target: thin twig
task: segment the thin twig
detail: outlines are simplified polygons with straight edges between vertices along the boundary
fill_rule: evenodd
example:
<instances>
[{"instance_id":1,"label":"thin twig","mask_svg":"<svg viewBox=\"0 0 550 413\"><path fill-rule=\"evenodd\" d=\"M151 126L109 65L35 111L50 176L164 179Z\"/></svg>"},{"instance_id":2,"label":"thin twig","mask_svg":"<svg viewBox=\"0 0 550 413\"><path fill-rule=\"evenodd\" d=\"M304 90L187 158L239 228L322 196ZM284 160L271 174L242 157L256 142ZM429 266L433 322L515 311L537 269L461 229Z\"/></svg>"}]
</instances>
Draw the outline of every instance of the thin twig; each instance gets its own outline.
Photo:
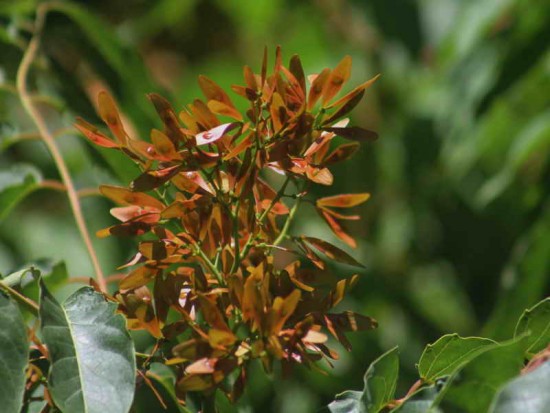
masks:
<instances>
[{"instance_id":1,"label":"thin twig","mask_svg":"<svg viewBox=\"0 0 550 413\"><path fill-rule=\"evenodd\" d=\"M93 266L98 284L101 290L106 292L107 288L97 255L93 247L91 240L82 212L77 192L66 164L52 134L49 130L45 121L39 112L33 104L32 99L27 86L27 76L30 68L36 56L40 42L40 36L48 10L48 5L45 3L38 7L35 25L35 32L25 52L17 73L17 78L16 85L23 106L30 116L35 124L55 163L66 189L73 214L81 236L85 244Z\"/></svg>"}]
</instances>

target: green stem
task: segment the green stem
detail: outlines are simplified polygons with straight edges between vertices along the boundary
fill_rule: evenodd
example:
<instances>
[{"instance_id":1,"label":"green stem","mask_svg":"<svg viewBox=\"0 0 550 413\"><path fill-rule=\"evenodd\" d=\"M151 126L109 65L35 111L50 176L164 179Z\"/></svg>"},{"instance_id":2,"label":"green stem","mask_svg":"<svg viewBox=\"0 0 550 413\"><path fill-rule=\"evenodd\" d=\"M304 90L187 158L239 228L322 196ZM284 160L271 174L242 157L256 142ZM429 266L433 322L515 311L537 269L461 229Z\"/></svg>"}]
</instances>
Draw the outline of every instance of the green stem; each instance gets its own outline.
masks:
<instances>
[{"instance_id":1,"label":"green stem","mask_svg":"<svg viewBox=\"0 0 550 413\"><path fill-rule=\"evenodd\" d=\"M301 197L298 197L295 203L291 209L289 213L288 217L279 235L275 240L273 243L273 246L278 246L284 239L287 235L288 231L298 209L302 199Z\"/></svg>"},{"instance_id":2,"label":"green stem","mask_svg":"<svg viewBox=\"0 0 550 413\"><path fill-rule=\"evenodd\" d=\"M268 214L274 206L280 199L283 195L291 179L291 176L287 176L286 179L281 187L275 197L267 208L263 212L258 219L258 223L261 225ZM246 257L248 253L252 246L254 239L254 234L251 233L243 249L242 253L239 258L239 264Z\"/></svg>"}]
</instances>

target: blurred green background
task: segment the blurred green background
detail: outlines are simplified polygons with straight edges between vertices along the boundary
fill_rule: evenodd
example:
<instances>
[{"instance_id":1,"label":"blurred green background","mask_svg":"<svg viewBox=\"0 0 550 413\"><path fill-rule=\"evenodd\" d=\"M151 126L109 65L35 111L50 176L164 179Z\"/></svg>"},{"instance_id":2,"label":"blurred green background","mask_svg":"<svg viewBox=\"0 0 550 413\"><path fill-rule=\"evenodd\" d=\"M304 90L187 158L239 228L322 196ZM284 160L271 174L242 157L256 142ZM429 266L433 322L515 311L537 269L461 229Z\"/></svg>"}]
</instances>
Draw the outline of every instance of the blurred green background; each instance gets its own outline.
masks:
<instances>
[{"instance_id":1,"label":"blurred green background","mask_svg":"<svg viewBox=\"0 0 550 413\"><path fill-rule=\"evenodd\" d=\"M177 109L201 94L195 78L204 73L226 88L242 81L241 68L246 63L259 70L264 44L273 52L281 44L286 60L298 53L308 74L333 66L347 53L355 59L349 89L380 72L382 76L353 114L352 122L379 132L380 140L363 147L354 160L335 169L335 186L315 189L321 194L371 191L372 199L360 209L364 219L351 228L360 245L352 254L367 265L352 295L340 306L373 316L381 323L377 331L350 335L354 348L350 354L341 349L341 358L325 376L299 368L286 382L266 375L259 368L251 372L251 383L237 411L312 412L346 388L361 389L364 370L383 350L400 345L404 392L415 379L415 363L425 345L446 332L502 338L510 337L520 312L550 292L550 1L542 0L158 0L56 1L46 23L41 54L32 72L31 84L52 131L70 127L76 115L98 123L92 103L99 89L106 88L113 92L136 136L146 137L150 128L161 125L144 93L159 92L172 101ZM39 189L40 181L59 178L43 143L28 139L35 130L14 92L15 74L28 40L38 0L0 1L0 249L0 273L6 274L31 262L65 261L71 277L89 277L93 273L63 193ZM127 184L136 173L125 159L92 147L71 129L57 140L79 188L95 188L101 183ZM122 239L94 239L105 272L110 273L131 255L134 243ZM109 203L96 196L83 199L84 213L92 233L110 224ZM296 222L295 231L321 236L341 246L311 211L304 211ZM31 193L14 209L5 193L19 188ZM62 296L79 284L71 284L60 292ZM349 268L334 266L334 271L349 272Z\"/></svg>"}]
</instances>

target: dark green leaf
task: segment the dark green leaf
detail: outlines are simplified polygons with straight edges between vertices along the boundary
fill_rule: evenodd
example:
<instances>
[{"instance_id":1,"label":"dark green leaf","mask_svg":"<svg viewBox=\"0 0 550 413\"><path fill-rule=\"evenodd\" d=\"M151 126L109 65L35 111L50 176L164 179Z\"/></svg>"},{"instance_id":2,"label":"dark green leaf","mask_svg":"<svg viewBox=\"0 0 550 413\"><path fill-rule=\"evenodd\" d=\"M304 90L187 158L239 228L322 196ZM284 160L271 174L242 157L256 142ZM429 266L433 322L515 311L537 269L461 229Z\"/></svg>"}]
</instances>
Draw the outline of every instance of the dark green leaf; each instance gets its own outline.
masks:
<instances>
[{"instance_id":1,"label":"dark green leaf","mask_svg":"<svg viewBox=\"0 0 550 413\"><path fill-rule=\"evenodd\" d=\"M497 395L493 401L490 411L490 413L546 413L550 412L550 361L546 362L531 372L515 379L508 383Z\"/></svg>"},{"instance_id":2,"label":"dark green leaf","mask_svg":"<svg viewBox=\"0 0 550 413\"><path fill-rule=\"evenodd\" d=\"M528 332L530 333L527 339L529 345L527 351L532 354L536 354L549 346L550 342L550 298L546 298L531 308L525 311L521 317L516 327L515 336L519 336Z\"/></svg>"},{"instance_id":3,"label":"dark green leaf","mask_svg":"<svg viewBox=\"0 0 550 413\"><path fill-rule=\"evenodd\" d=\"M19 413L22 405L24 389L25 389L25 375L28 358L28 351L29 345L25 323L17 305L11 298L0 291L0 404L2 412L7 413Z\"/></svg>"},{"instance_id":4,"label":"dark green leaf","mask_svg":"<svg viewBox=\"0 0 550 413\"><path fill-rule=\"evenodd\" d=\"M110 413L127 413L133 400L136 368L133 343L126 328L123 316L115 313L117 304L105 301L104 297L89 287L81 288L68 298L64 304L60 305L47 289L44 282L40 279L40 317L43 339L50 352L51 367L49 380L52 397L59 408L65 412Z\"/></svg>"},{"instance_id":5,"label":"dark green leaf","mask_svg":"<svg viewBox=\"0 0 550 413\"><path fill-rule=\"evenodd\" d=\"M431 382L439 378L453 374L456 371L463 365L475 357L488 346L496 344L492 340L476 337L463 338L455 334L450 334L442 337L434 343L427 346L422 353L418 366L420 376L424 381Z\"/></svg>"}]
</instances>

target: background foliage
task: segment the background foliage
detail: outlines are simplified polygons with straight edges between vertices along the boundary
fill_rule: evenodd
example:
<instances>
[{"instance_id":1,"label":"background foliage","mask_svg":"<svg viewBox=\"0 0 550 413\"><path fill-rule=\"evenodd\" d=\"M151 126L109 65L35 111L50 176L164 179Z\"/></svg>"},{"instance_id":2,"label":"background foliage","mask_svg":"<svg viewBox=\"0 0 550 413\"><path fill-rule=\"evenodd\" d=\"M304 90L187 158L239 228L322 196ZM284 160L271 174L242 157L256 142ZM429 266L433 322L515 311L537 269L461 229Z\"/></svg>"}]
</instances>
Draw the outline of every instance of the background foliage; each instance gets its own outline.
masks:
<instances>
[{"instance_id":1,"label":"background foliage","mask_svg":"<svg viewBox=\"0 0 550 413\"><path fill-rule=\"evenodd\" d=\"M367 265L352 295L340 307L377 317L380 329L352 336L353 352L342 357L327 377L299 369L291 380L281 381L264 376L259 367L241 404L272 411L309 412L329 402L338 391L361 387L364 370L382 352L399 344L401 373L396 394L403 394L416 378L415 365L425 344L446 333L477 334L499 340L510 338L521 312L550 292L550 212L548 195L550 138L550 48L550 4L543 0L409 0L264 1L180 0L114 0L106 1L58 1L46 24L43 45L44 55L32 79L52 130L63 128L66 133L58 141L79 188L94 188L100 183L126 184L135 173L133 166L115 155L92 148L70 128L75 115L98 121L93 105L98 89L110 89L137 133L143 136L158 123L145 93L158 92L170 99L176 108L200 95L196 77L203 72L224 87L240 81L242 64L257 64L264 46L282 45L286 57L298 52L308 74L334 65L347 53L354 59L351 86L382 72L382 77L355 113L354 123L379 131L380 141L363 147L352 163L335 169L335 192L369 191L373 196L360 212L368 218L352 228L360 246L352 254ZM32 140L33 129L14 92L15 76L34 16L37 0L0 1L0 269L2 275L38 261L45 270L63 259L72 279L91 276L92 269L76 231L64 193L39 189L56 176L52 161L40 143ZM117 239L95 240L103 269L110 274L128 257L131 246ZM89 196L83 200L85 217L92 232L111 224L108 201ZM298 217L295 228L331 240L316 217L306 214ZM75 281L55 293L63 299L80 286ZM137 347L145 350L150 343L137 334ZM29 194L15 210L13 201ZM142 406L155 401L142 394Z\"/></svg>"}]
</instances>

